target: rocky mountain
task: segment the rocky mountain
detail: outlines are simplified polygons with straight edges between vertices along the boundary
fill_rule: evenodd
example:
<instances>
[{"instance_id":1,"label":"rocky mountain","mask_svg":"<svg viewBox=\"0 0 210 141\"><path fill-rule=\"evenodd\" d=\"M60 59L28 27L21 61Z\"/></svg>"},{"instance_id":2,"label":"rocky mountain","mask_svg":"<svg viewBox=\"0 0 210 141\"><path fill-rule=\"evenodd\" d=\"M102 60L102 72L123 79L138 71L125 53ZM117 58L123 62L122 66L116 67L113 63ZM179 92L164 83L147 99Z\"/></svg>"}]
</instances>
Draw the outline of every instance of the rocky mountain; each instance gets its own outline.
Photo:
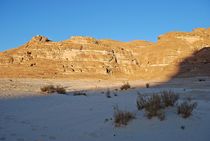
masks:
<instances>
[{"instance_id":1,"label":"rocky mountain","mask_svg":"<svg viewBox=\"0 0 210 141\"><path fill-rule=\"evenodd\" d=\"M99 40L90 37L74 36L66 40L58 42L54 42L45 37L40 35L33 37L30 41L19 47L14 49L8 50L4 52L0 52L0 77L13 77L24 78L28 77L33 78L57 78L80 79L164 79L168 79L177 76L206 75L210 75L210 53L208 49L210 49L210 28L206 29L202 28L198 28L190 32L170 32L158 37L158 41L156 43L138 40L129 42L123 42L112 40Z\"/></svg>"}]
</instances>

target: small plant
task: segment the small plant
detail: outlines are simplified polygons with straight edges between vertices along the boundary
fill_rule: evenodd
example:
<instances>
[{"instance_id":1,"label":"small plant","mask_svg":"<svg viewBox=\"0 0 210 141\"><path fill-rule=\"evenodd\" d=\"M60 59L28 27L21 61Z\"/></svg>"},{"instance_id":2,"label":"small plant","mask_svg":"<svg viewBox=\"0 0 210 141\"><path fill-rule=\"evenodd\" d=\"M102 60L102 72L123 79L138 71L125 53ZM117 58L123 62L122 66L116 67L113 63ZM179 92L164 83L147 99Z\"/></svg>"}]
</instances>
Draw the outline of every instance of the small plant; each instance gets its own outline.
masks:
<instances>
[{"instance_id":1,"label":"small plant","mask_svg":"<svg viewBox=\"0 0 210 141\"><path fill-rule=\"evenodd\" d=\"M126 90L131 88L130 84L127 82L127 83L122 85L120 88L122 90Z\"/></svg>"},{"instance_id":2,"label":"small plant","mask_svg":"<svg viewBox=\"0 0 210 141\"><path fill-rule=\"evenodd\" d=\"M173 92L171 91L162 91L161 93L161 97L163 102L165 106L165 107L174 106L175 102L179 99L179 96Z\"/></svg>"},{"instance_id":3,"label":"small plant","mask_svg":"<svg viewBox=\"0 0 210 141\"><path fill-rule=\"evenodd\" d=\"M54 93L55 91L55 87L52 85L48 85L46 86L40 88L40 89L42 92L49 93Z\"/></svg>"},{"instance_id":4,"label":"small plant","mask_svg":"<svg viewBox=\"0 0 210 141\"><path fill-rule=\"evenodd\" d=\"M177 109L177 113L183 117L183 118L187 118L191 116L192 115L192 111L197 107L197 103L195 102L193 103L189 101L185 101L183 102L179 105L178 105Z\"/></svg>"},{"instance_id":5,"label":"small plant","mask_svg":"<svg viewBox=\"0 0 210 141\"><path fill-rule=\"evenodd\" d=\"M123 125L126 126L128 123L130 121L134 119L135 119L135 115L132 113L127 111L123 111L119 110L120 109L116 106L115 108L114 106L114 121L115 127L119 127Z\"/></svg>"},{"instance_id":6,"label":"small plant","mask_svg":"<svg viewBox=\"0 0 210 141\"><path fill-rule=\"evenodd\" d=\"M86 96L88 95L84 92L78 91L80 92L74 92L74 94L72 95L77 96Z\"/></svg>"}]
</instances>

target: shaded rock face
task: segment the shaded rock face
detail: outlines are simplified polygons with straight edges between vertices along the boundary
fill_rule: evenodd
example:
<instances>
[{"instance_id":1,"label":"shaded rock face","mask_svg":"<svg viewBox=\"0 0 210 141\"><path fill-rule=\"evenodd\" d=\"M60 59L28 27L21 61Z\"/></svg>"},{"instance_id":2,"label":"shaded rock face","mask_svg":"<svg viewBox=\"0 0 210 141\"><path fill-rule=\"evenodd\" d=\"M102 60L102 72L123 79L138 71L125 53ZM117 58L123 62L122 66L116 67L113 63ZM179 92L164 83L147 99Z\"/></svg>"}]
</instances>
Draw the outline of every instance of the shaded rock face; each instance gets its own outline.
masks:
<instances>
[{"instance_id":1,"label":"shaded rock face","mask_svg":"<svg viewBox=\"0 0 210 141\"><path fill-rule=\"evenodd\" d=\"M43 36L38 35L32 38L29 42L18 48L10 50L0 53L0 77L22 77L45 78L65 78L78 79L82 78L105 79L115 79L119 78L134 79L152 79L169 77L175 75L179 69L179 65L188 57L205 47L210 47L210 30L201 28L202 29L196 29L191 32L172 32L159 36L159 40L155 43L143 41L122 42L111 40L98 40L91 37L75 36L70 38L70 39L59 42L54 42ZM208 62L209 58L205 58Z\"/></svg>"}]
</instances>

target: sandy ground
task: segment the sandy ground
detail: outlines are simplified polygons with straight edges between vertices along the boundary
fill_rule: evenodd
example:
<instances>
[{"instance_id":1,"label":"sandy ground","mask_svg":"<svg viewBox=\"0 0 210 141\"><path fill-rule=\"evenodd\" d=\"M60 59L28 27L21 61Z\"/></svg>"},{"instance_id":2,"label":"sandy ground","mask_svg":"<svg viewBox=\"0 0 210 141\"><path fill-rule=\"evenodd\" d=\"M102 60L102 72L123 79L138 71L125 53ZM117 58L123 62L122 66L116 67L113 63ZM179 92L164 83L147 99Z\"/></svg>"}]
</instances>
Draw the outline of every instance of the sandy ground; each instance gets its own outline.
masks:
<instances>
[{"instance_id":1,"label":"sandy ground","mask_svg":"<svg viewBox=\"0 0 210 141\"><path fill-rule=\"evenodd\" d=\"M111 91L111 98L107 98L105 92L109 89L113 90L120 87L126 81L119 81L85 80L81 81L59 80L18 79L0 79L0 140L11 141L95 141L105 141L109 140L112 141L116 140L127 141L129 140L136 141L142 140L147 141L171 140L172 141L210 141L210 127L209 123L210 115L210 78L204 77L205 81L198 81L202 78L184 78L174 79L168 82L164 82L152 81L148 82L144 81L129 81L132 87L133 88L126 91ZM170 108L166 110L166 119L163 121L159 121L156 117L149 120L145 117L143 112L137 110L136 103L137 93L150 94L163 90L171 90L180 94L182 100L183 99L190 97L198 103L198 107L193 111L193 115L188 119L184 119L177 115L175 108ZM136 118L124 127L116 128L113 123L113 106L117 105L121 109L130 111L136 113ZM67 95L54 94L46 95L40 92L40 87L47 84L62 85L67 89L68 93ZM79 90L85 90L88 96L73 96L74 91L78 91ZM150 84L151 88L145 88L146 83ZM181 125L185 127L185 130L181 129Z\"/></svg>"}]
</instances>

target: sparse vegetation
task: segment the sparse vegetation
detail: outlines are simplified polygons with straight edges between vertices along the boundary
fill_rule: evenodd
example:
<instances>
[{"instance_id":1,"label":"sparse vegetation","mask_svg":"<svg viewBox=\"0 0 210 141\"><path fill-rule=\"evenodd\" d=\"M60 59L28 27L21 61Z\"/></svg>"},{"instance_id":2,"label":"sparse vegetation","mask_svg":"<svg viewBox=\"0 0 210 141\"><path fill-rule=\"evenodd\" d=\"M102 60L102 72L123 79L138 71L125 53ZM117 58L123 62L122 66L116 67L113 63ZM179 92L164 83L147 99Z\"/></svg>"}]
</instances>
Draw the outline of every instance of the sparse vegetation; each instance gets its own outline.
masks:
<instances>
[{"instance_id":1,"label":"sparse vegetation","mask_svg":"<svg viewBox=\"0 0 210 141\"><path fill-rule=\"evenodd\" d=\"M122 90L126 90L131 88L130 84L127 82L127 83L122 85L120 88Z\"/></svg>"},{"instance_id":2,"label":"sparse vegetation","mask_svg":"<svg viewBox=\"0 0 210 141\"><path fill-rule=\"evenodd\" d=\"M52 85L49 85L42 87L39 89L43 92L48 93L52 93L56 92L60 94L66 94L66 91L64 87L58 86L56 87Z\"/></svg>"},{"instance_id":3,"label":"sparse vegetation","mask_svg":"<svg viewBox=\"0 0 210 141\"><path fill-rule=\"evenodd\" d=\"M134 119L135 119L135 114L127 111L118 110L120 109L116 106L115 108L114 106L114 123L116 127L119 127L124 125L124 126L128 124L128 122Z\"/></svg>"},{"instance_id":4,"label":"sparse vegetation","mask_svg":"<svg viewBox=\"0 0 210 141\"><path fill-rule=\"evenodd\" d=\"M151 96L143 96L140 94L138 95L137 102L137 106L138 110L143 110L144 108L146 116L149 118L149 119L153 117L157 117L161 120L163 120L165 119L165 115L163 109L165 109L165 107L174 106L175 103L178 99L179 98L177 94L176 94L171 91L164 91L159 94L154 94Z\"/></svg>"},{"instance_id":5,"label":"sparse vegetation","mask_svg":"<svg viewBox=\"0 0 210 141\"><path fill-rule=\"evenodd\" d=\"M177 113L183 117L183 118L187 118L191 116L192 115L192 111L197 107L197 103L196 102L192 102L188 100L187 100L183 102L179 105L178 105L177 109Z\"/></svg>"}]
</instances>

